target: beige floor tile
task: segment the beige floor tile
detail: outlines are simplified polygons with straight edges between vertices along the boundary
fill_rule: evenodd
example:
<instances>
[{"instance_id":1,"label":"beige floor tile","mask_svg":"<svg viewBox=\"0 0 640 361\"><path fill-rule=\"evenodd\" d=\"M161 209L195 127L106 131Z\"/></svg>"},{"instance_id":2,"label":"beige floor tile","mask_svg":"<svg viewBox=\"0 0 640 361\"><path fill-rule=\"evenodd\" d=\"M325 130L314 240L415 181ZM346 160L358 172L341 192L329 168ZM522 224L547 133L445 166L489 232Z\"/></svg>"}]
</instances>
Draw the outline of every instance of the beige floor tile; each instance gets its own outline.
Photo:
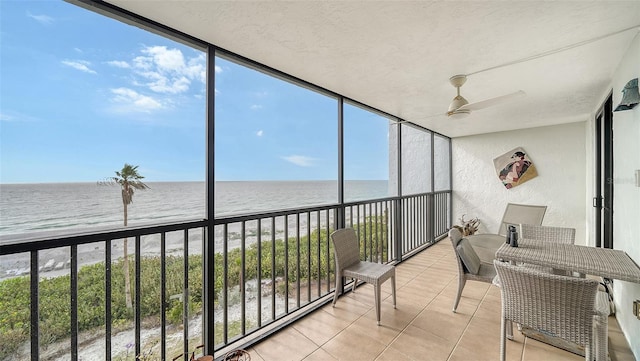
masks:
<instances>
[{"instance_id":1,"label":"beige floor tile","mask_svg":"<svg viewBox=\"0 0 640 361\"><path fill-rule=\"evenodd\" d=\"M490 307L486 307L482 302L477 309L473 317L478 320L482 320L493 323L499 326L501 321L501 310L499 306L497 309Z\"/></svg>"},{"instance_id":2,"label":"beige floor tile","mask_svg":"<svg viewBox=\"0 0 640 361\"><path fill-rule=\"evenodd\" d=\"M349 326L351 322L339 318L332 314L327 312L323 308L309 315L303 319L295 323L292 327L311 340L318 346L322 345L342 331L345 328Z\"/></svg>"},{"instance_id":3,"label":"beige floor tile","mask_svg":"<svg viewBox=\"0 0 640 361\"><path fill-rule=\"evenodd\" d=\"M259 343L254 348L258 355L265 361L276 361L289 360L294 361L301 360L313 353L319 347L298 331L291 327L289 327L277 333L268 339L268 342Z\"/></svg>"},{"instance_id":4,"label":"beige floor tile","mask_svg":"<svg viewBox=\"0 0 640 361\"><path fill-rule=\"evenodd\" d=\"M499 359L501 302L500 289L487 283L472 281L467 282L456 313L451 312L457 289L457 266L450 243L446 240L411 258L396 267L397 309L393 309L390 282L382 287L381 326L376 326L373 287L364 283L355 293L348 293L340 297L335 308L329 304L248 350L254 361L289 360L357 360L392 360L396 361L411 360L483 361ZM506 342L508 361L585 360L582 357L531 339L527 339L514 327L515 340ZM614 316L609 318L609 344L612 361L630 361L635 360Z\"/></svg>"},{"instance_id":5,"label":"beige floor tile","mask_svg":"<svg viewBox=\"0 0 640 361\"><path fill-rule=\"evenodd\" d=\"M331 303L328 304L322 308L324 311L329 313L340 319L347 321L352 322L359 318L371 309L371 307L356 300L352 298L340 296L334 308Z\"/></svg>"},{"instance_id":6,"label":"beige floor tile","mask_svg":"<svg viewBox=\"0 0 640 361\"><path fill-rule=\"evenodd\" d=\"M373 307L375 304L375 293L373 285L368 284L364 284L356 288L356 292L350 292L346 294L339 298L338 303L344 298L349 298L357 301L369 307ZM391 288L381 287L381 300L385 300L386 298L391 297Z\"/></svg>"},{"instance_id":7,"label":"beige floor tile","mask_svg":"<svg viewBox=\"0 0 640 361\"><path fill-rule=\"evenodd\" d=\"M394 348L390 347L386 349L374 360L379 361L411 361L416 360L409 357L409 356Z\"/></svg>"},{"instance_id":8,"label":"beige floor tile","mask_svg":"<svg viewBox=\"0 0 640 361\"><path fill-rule=\"evenodd\" d=\"M462 348L457 352L462 352L466 350L472 351L484 358L494 359L495 360L499 359L500 349L500 325L495 325L484 320L480 320L472 319L458 343L457 348ZM524 344L524 338L515 327L514 334L514 340L507 340L506 345L508 359L513 360L512 355L521 355Z\"/></svg>"},{"instance_id":9,"label":"beige floor tile","mask_svg":"<svg viewBox=\"0 0 640 361\"><path fill-rule=\"evenodd\" d=\"M455 296L450 296L440 293L427 307L428 309L437 310L441 312L452 312ZM456 313L466 315L470 317L475 313L481 300L470 299L462 297L459 303L457 308Z\"/></svg>"},{"instance_id":10,"label":"beige floor tile","mask_svg":"<svg viewBox=\"0 0 640 361\"><path fill-rule=\"evenodd\" d=\"M617 351L613 350L613 356L610 351L610 360L621 361L637 361L637 360L631 351Z\"/></svg>"},{"instance_id":11,"label":"beige floor tile","mask_svg":"<svg viewBox=\"0 0 640 361\"><path fill-rule=\"evenodd\" d=\"M467 280L463 289L462 293L461 298L468 298L480 301L484 298L489 288L490 287L495 287L488 283L477 281L471 281Z\"/></svg>"},{"instance_id":12,"label":"beige floor tile","mask_svg":"<svg viewBox=\"0 0 640 361\"><path fill-rule=\"evenodd\" d=\"M370 332L363 332L361 327L350 326L341 333L323 345L322 348L336 359L343 360L374 360L387 346L369 335Z\"/></svg>"},{"instance_id":13,"label":"beige floor tile","mask_svg":"<svg viewBox=\"0 0 640 361\"><path fill-rule=\"evenodd\" d=\"M320 348L307 357L302 360L307 361L330 361L337 360L339 359L335 358L330 354L323 349L321 348Z\"/></svg>"},{"instance_id":14,"label":"beige floor tile","mask_svg":"<svg viewBox=\"0 0 640 361\"><path fill-rule=\"evenodd\" d=\"M426 331L411 325L405 329L389 346L389 347L401 352L411 358L417 360L447 360L456 343L440 337L436 334Z\"/></svg>"},{"instance_id":15,"label":"beige floor tile","mask_svg":"<svg viewBox=\"0 0 640 361\"><path fill-rule=\"evenodd\" d=\"M626 338L620 329L617 321L614 315L611 315L608 320L609 352L612 360L619 361L635 361L635 357L629 348L629 345Z\"/></svg>"},{"instance_id":16,"label":"beige floor tile","mask_svg":"<svg viewBox=\"0 0 640 361\"><path fill-rule=\"evenodd\" d=\"M522 361L540 361L544 360L555 361L584 361L586 357L575 354L569 352L553 346L528 338L525 340L525 347L523 353Z\"/></svg>"},{"instance_id":17,"label":"beige floor tile","mask_svg":"<svg viewBox=\"0 0 640 361\"><path fill-rule=\"evenodd\" d=\"M380 325L398 330L402 330L408 326L422 310L424 307L417 303L411 303L399 302L402 300L398 300L396 308L393 308L392 300L388 299L381 304L381 310ZM375 309L373 308L365 314L363 318L358 320L358 322L366 320L367 323L376 324L376 316Z\"/></svg>"},{"instance_id":18,"label":"beige floor tile","mask_svg":"<svg viewBox=\"0 0 640 361\"><path fill-rule=\"evenodd\" d=\"M350 327L353 328L359 332L373 338L380 343L387 345L397 337L404 328L405 327L394 327L396 319L391 314L381 316L381 323L378 327L375 320L375 315L371 313L370 317L363 317L355 321ZM407 321L406 325L408 325Z\"/></svg>"},{"instance_id":19,"label":"beige floor tile","mask_svg":"<svg viewBox=\"0 0 640 361\"><path fill-rule=\"evenodd\" d=\"M414 304L423 308L439 295L433 290L421 290L409 288L405 288L398 291L397 298L397 303L399 304L404 303L402 304L410 303Z\"/></svg>"},{"instance_id":20,"label":"beige floor tile","mask_svg":"<svg viewBox=\"0 0 640 361\"><path fill-rule=\"evenodd\" d=\"M412 323L412 325L426 331L430 332L450 341L457 342L470 322L470 318L464 315L451 312L451 310L443 312L436 310L425 309L422 313L420 313Z\"/></svg>"},{"instance_id":21,"label":"beige floor tile","mask_svg":"<svg viewBox=\"0 0 640 361\"><path fill-rule=\"evenodd\" d=\"M249 353L251 360L252 361L264 361L264 359L256 352L255 348L251 348L245 351L249 352Z\"/></svg>"},{"instance_id":22,"label":"beige floor tile","mask_svg":"<svg viewBox=\"0 0 640 361\"><path fill-rule=\"evenodd\" d=\"M459 345L454 349L452 354L448 361L494 361L499 360L499 345L496 345L497 349L489 352L483 352L480 350L474 349L470 349L464 346ZM522 352L522 345L518 348L514 347L507 348L506 359L508 361L517 361L521 360Z\"/></svg>"}]
</instances>

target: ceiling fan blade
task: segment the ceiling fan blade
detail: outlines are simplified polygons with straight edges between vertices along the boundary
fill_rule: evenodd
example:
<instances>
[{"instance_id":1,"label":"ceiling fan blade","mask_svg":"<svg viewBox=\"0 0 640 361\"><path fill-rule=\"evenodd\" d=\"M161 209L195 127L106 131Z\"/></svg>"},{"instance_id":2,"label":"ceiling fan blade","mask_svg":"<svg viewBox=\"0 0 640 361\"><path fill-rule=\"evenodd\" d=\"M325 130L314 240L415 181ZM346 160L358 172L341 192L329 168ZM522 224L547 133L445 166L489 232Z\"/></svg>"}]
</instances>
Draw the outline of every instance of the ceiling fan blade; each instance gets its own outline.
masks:
<instances>
[{"instance_id":1,"label":"ceiling fan blade","mask_svg":"<svg viewBox=\"0 0 640 361\"><path fill-rule=\"evenodd\" d=\"M447 115L446 111L445 113L441 113L433 114L427 116L421 119L428 119L438 117L446 117Z\"/></svg>"},{"instance_id":2,"label":"ceiling fan blade","mask_svg":"<svg viewBox=\"0 0 640 361\"><path fill-rule=\"evenodd\" d=\"M427 116L419 118L418 120L424 120L436 117L445 117L448 115L445 113L437 113L439 114L434 114ZM402 120L397 121L391 120L390 123L390 125L398 125L406 123L409 123L416 124L414 121Z\"/></svg>"},{"instance_id":3,"label":"ceiling fan blade","mask_svg":"<svg viewBox=\"0 0 640 361\"><path fill-rule=\"evenodd\" d=\"M457 110L462 110L464 109L472 111L482 109L496 105L525 95L527 94L524 91L520 90L519 91L501 96L496 97L474 103L470 103L462 106Z\"/></svg>"}]
</instances>

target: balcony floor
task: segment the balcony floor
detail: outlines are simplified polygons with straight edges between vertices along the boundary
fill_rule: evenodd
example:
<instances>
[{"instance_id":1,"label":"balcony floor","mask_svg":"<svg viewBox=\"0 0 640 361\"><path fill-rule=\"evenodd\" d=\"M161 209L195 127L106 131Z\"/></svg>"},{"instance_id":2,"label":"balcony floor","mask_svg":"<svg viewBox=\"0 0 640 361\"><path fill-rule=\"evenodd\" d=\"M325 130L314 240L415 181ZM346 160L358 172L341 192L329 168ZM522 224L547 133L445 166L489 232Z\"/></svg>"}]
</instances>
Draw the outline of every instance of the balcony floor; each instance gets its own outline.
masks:
<instances>
[{"instance_id":1,"label":"balcony floor","mask_svg":"<svg viewBox=\"0 0 640 361\"><path fill-rule=\"evenodd\" d=\"M252 361L289 360L450 360L499 360L501 298L499 288L485 283L468 280L456 314L451 311L457 287L457 272L453 251L448 238L397 266L397 309L393 309L391 300L390 283L386 282L382 289L381 326L376 326L372 285L362 285L353 293L348 293L339 299L334 309L330 303L249 349ZM514 328L515 341L507 341L507 360L585 360L582 357L549 345L524 337ZM609 348L611 361L633 361L634 357L614 317L609 317Z\"/></svg>"}]
</instances>

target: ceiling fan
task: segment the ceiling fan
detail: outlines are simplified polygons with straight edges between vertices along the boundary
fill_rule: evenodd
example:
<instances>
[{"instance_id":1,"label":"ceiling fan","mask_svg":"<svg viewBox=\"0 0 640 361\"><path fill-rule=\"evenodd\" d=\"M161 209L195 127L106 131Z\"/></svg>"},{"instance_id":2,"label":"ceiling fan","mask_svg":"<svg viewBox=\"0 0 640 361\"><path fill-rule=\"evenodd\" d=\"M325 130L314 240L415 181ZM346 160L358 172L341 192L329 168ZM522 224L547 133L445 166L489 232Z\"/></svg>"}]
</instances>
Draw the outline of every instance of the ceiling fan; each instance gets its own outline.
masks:
<instances>
[{"instance_id":1,"label":"ceiling fan","mask_svg":"<svg viewBox=\"0 0 640 361\"><path fill-rule=\"evenodd\" d=\"M524 91L520 90L516 92L501 96L473 103L469 103L464 97L460 95L460 87L465 84L467 77L466 75L454 75L449 80L452 85L457 89L457 94L453 99L446 114L447 116L455 118L462 118L468 116L473 111L501 104L515 98L525 95Z\"/></svg>"},{"instance_id":2,"label":"ceiling fan","mask_svg":"<svg viewBox=\"0 0 640 361\"><path fill-rule=\"evenodd\" d=\"M516 92L496 97L473 103L469 103L464 97L460 95L460 89L465 83L467 79L467 75L461 74L452 76L449 80L452 85L457 89L457 94L453 99L449 106L448 111L444 114L440 113L426 117L427 118L439 117L445 115L452 118L459 119L466 117L473 111L499 105L513 99L526 95L525 91L519 90ZM404 120L392 120L390 124L401 124L410 121Z\"/></svg>"}]
</instances>

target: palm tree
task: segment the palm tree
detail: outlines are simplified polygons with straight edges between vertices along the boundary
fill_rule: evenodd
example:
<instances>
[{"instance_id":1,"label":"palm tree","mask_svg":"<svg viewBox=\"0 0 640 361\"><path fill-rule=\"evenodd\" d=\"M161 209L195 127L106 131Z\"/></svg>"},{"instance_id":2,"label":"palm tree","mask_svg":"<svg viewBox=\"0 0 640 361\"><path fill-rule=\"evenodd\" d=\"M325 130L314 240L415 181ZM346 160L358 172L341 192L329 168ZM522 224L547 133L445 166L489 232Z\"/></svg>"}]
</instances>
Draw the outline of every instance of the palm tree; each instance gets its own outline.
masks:
<instances>
[{"instance_id":1,"label":"palm tree","mask_svg":"<svg viewBox=\"0 0 640 361\"><path fill-rule=\"evenodd\" d=\"M134 193L134 189L141 190L148 189L149 187L141 181L144 177L139 174L137 170L138 166L133 166L129 164L125 163L123 168L119 171L115 171L116 175L115 177L106 178L109 183L118 183L121 187L121 191L124 215L124 226L128 226L128 205L132 203ZM125 278L125 296L127 308L132 308L131 290L128 257L128 240L125 236L123 244L124 259L123 266L123 270Z\"/></svg>"}]
</instances>

